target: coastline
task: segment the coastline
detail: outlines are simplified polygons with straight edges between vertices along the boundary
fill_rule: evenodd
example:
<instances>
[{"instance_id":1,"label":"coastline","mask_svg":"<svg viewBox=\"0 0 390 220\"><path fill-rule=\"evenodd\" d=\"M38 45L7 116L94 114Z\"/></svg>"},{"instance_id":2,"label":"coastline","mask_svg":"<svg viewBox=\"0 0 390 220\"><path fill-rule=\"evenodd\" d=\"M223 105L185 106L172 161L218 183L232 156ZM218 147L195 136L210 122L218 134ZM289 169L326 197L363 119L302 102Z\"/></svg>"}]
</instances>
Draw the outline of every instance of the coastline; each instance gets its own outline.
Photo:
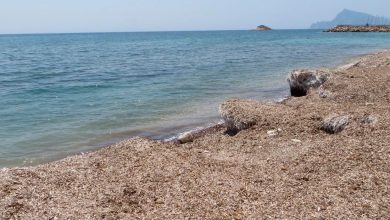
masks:
<instances>
[{"instance_id":1,"label":"coastline","mask_svg":"<svg viewBox=\"0 0 390 220\"><path fill-rule=\"evenodd\" d=\"M24 88L23 84L5 82L5 95L0 101L3 105L0 136L2 140L0 144L0 167L31 166L85 152L90 152L135 136L146 136L154 139L167 138L166 133L173 135L198 126L209 125L207 115L218 117L218 105L228 98L251 98L260 100L275 96L278 91L272 90L280 85L287 95L286 74L289 70L299 68L324 68L336 66L348 58L388 46L389 42L385 35L372 34L368 37L363 34L350 35L346 34L324 34L317 30L279 30L278 33L257 34L249 31L197 33L155 34L117 34L93 35L99 42L103 43L109 40L107 51L88 43L91 35L70 36L41 36L51 42L62 42L63 37L70 39L72 51L78 51L79 41L88 46L77 55L87 62L73 63L72 58L67 56L62 43L52 45L67 62L61 63L53 61L51 56L36 53L37 62L31 62L28 56L24 60L29 63L18 77L22 80L31 81L29 88ZM156 41L152 41L150 49L157 51L150 53L152 60L156 59L157 63L149 62L145 59L138 65L111 65L115 63L134 63L133 55L144 57L142 46L133 48L137 53L123 54L127 56L115 56L116 52L133 50L122 46L120 51L116 51L114 46L119 39L127 39L126 44L134 39L139 43L143 42L142 38L150 39L156 36L162 36ZM41 37L23 36L16 38L10 37L3 38L3 42L9 42L6 54L19 55L10 49L18 46L16 42L20 41L30 45L36 40L43 44ZM215 41L220 43L216 50L210 50L205 47L201 50L191 50L192 46L184 49L184 59L177 63L175 48L188 42L195 47L205 44L210 45ZM95 52L102 55L108 52L113 61L106 60L101 66ZM5 69L6 75L19 70L19 61ZM53 68L40 70L39 66L44 63L53 64ZM202 62L195 62L191 57L194 52L196 57L202 58ZM60 74L52 73L52 69L59 70L70 69ZM170 62L158 58L168 54ZM150 66L157 74L147 75ZM89 74L78 74L79 67ZM20 47L20 57L24 50L31 47ZM57 80L54 84L50 81L53 77ZM168 50L159 50L159 45ZM33 76L48 76L37 79ZM92 83L79 83L85 80ZM181 67L191 64L187 69ZM145 70L136 70L138 66ZM200 36L201 41L194 40ZM161 61L164 66L157 65Z\"/></svg>"},{"instance_id":2,"label":"coastline","mask_svg":"<svg viewBox=\"0 0 390 220\"><path fill-rule=\"evenodd\" d=\"M390 32L390 25L370 25L366 24L368 25L339 25L337 26L324 31L325 32Z\"/></svg>"},{"instance_id":3,"label":"coastline","mask_svg":"<svg viewBox=\"0 0 390 220\"><path fill-rule=\"evenodd\" d=\"M219 122L207 122L207 127L206 125L202 126L196 126L198 127L193 126L189 129L185 130L181 130L180 132L177 132L173 135L165 135L164 138L149 138L157 141L170 142L177 142L177 138L181 135L187 133L193 133L195 136L195 138L200 138L209 133L214 133L220 131L221 127L224 123L223 119L219 115ZM343 63L332 67L324 68L318 68L326 71L342 71L347 70L355 66L365 57L375 54L388 51L389 49L377 49L377 50L347 58ZM253 98L254 97L248 98L238 98L241 99L247 99L255 101L264 102L264 101L268 102L281 103L288 100L288 99L292 98L290 94L282 97L276 98L269 100L261 100ZM112 144L105 146L108 147ZM136 138L135 136L131 138ZM148 138L150 137L145 137Z\"/></svg>"},{"instance_id":4,"label":"coastline","mask_svg":"<svg viewBox=\"0 0 390 220\"><path fill-rule=\"evenodd\" d=\"M79 146L81 150L73 146L69 151L64 152L60 152L55 155L45 156L34 158L33 160L29 160L22 158L18 160L13 159L9 161L3 160L0 159L0 169L5 168L21 168L41 165L61 160L65 158L80 155L88 154L121 142L139 137L143 137L152 140L166 142L177 141L176 139L182 134L188 132L194 132L196 137L200 134L205 134L204 130L209 131L213 130L219 127L223 122L218 113L218 103L215 103L215 114L212 115L200 113L188 114L178 118L174 117L167 118L166 120L155 123L150 123L144 126L141 126L103 136L97 137L89 142L86 146L82 145ZM240 98L257 100L278 101L286 99L287 87L277 87L273 90L267 90L260 89L255 90L262 95L256 97L257 93L253 92L249 93ZM204 110L202 105L199 109Z\"/></svg>"},{"instance_id":5,"label":"coastline","mask_svg":"<svg viewBox=\"0 0 390 220\"><path fill-rule=\"evenodd\" d=\"M326 98L318 97L318 88L301 98L289 97L279 102L263 102L252 100L236 100L227 104L238 112L236 118L254 120L256 125L240 132L233 137L224 134L225 128L218 125L198 131L193 142L181 145L173 141L168 142L138 138L124 141L96 151L33 167L2 169L0 173L0 203L1 217L31 218L46 217L125 218L130 217L149 218L158 217L174 218L193 217L204 218L227 217L248 218L257 216L282 217L300 217L327 218L335 215L353 218L365 216L376 218L390 214L390 210L382 205L390 199L384 192L389 177L385 154L390 150L387 144L390 136L386 130L390 124L389 113L387 81L389 83L390 57L390 50L363 56L352 63L330 70L333 78L322 87L332 95ZM347 114L353 119L346 130L336 135L327 135L317 127L330 113ZM374 126L358 124L367 115L375 115L379 122ZM280 128L280 134L270 137L267 132ZM369 186L371 191L364 191ZM365 158L371 154L373 158Z\"/></svg>"}]
</instances>

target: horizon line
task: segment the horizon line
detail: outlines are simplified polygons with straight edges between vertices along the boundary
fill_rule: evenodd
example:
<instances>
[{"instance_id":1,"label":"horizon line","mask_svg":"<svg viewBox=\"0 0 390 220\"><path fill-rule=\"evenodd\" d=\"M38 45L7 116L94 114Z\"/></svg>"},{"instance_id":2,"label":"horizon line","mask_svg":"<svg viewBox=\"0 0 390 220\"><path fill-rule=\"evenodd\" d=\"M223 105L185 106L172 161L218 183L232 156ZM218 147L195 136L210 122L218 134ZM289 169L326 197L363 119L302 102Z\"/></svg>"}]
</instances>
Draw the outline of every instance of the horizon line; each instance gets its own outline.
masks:
<instances>
[{"instance_id":1,"label":"horizon line","mask_svg":"<svg viewBox=\"0 0 390 220\"><path fill-rule=\"evenodd\" d=\"M115 33L146 33L167 32L207 32L228 31L255 31L255 29L208 29L210 30L204 29L205 30L200 29L202 30L160 30L140 31L101 31L81 32L35 32L15 33L0 33L0 35L47 35L54 34L52 35L59 34L94 34ZM276 28L278 29L273 29L270 31L287 30L313 30L315 29L307 28Z\"/></svg>"}]
</instances>

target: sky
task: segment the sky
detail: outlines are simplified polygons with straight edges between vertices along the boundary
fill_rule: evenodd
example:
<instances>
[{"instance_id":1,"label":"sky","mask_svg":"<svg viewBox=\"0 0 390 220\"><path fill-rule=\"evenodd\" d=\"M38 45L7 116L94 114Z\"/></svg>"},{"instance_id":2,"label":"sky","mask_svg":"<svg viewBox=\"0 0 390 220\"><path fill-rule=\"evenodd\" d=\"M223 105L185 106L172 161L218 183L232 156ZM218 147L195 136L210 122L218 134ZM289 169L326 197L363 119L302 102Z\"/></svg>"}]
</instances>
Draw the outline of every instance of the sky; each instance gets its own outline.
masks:
<instances>
[{"instance_id":1,"label":"sky","mask_svg":"<svg viewBox=\"0 0 390 220\"><path fill-rule=\"evenodd\" d=\"M21 33L57 33L80 32L121 32L144 31L169 31L192 30L239 30L252 29L261 23L276 29L296 29L307 28L316 21L331 20L341 11L346 8L376 15L390 17L390 0L1 0L0 11L0 34Z\"/></svg>"}]
</instances>

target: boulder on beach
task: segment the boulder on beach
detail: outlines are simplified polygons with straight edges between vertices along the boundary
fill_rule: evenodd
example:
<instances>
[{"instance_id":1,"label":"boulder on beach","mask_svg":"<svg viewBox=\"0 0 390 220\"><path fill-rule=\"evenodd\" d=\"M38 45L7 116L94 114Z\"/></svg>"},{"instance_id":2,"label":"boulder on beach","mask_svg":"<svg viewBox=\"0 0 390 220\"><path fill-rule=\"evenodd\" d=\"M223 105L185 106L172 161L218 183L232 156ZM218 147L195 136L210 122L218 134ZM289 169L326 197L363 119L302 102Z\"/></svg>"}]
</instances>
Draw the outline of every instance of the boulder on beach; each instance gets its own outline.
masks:
<instances>
[{"instance_id":1,"label":"boulder on beach","mask_svg":"<svg viewBox=\"0 0 390 220\"><path fill-rule=\"evenodd\" d=\"M330 134L335 134L340 132L344 130L345 128L349 123L349 118L351 118L347 115L340 116L338 115L332 114L325 119L322 124L321 129Z\"/></svg>"},{"instance_id":2,"label":"boulder on beach","mask_svg":"<svg viewBox=\"0 0 390 220\"><path fill-rule=\"evenodd\" d=\"M291 95L296 97L305 96L307 95L308 91L312 88L317 88L327 81L330 77L330 73L324 71L318 70L309 70L305 69L301 70L294 70L288 74L288 81L290 88Z\"/></svg>"},{"instance_id":3,"label":"boulder on beach","mask_svg":"<svg viewBox=\"0 0 390 220\"><path fill-rule=\"evenodd\" d=\"M243 113L246 112L242 109L243 105L237 105L236 103L241 101L237 100L230 100L220 105L219 111L221 116L224 121L228 133L236 133L242 130L248 129L249 128L256 124L256 122L254 118L249 116L250 117L246 117Z\"/></svg>"},{"instance_id":4,"label":"boulder on beach","mask_svg":"<svg viewBox=\"0 0 390 220\"><path fill-rule=\"evenodd\" d=\"M268 131L273 130L276 128L275 133L280 133L282 128L278 127L282 116L291 115L292 110L290 107L280 103L268 102L260 102L253 100L232 99L225 102L219 107L219 111L222 118L224 122L224 126L228 129L226 133L230 135L234 135L243 130L245 130L253 127L260 128L264 129L264 131Z\"/></svg>"},{"instance_id":5,"label":"boulder on beach","mask_svg":"<svg viewBox=\"0 0 390 220\"><path fill-rule=\"evenodd\" d=\"M193 142L194 140L194 136L192 132L187 132L183 133L180 135L179 136L177 139L179 142L179 143L183 144Z\"/></svg>"}]
</instances>

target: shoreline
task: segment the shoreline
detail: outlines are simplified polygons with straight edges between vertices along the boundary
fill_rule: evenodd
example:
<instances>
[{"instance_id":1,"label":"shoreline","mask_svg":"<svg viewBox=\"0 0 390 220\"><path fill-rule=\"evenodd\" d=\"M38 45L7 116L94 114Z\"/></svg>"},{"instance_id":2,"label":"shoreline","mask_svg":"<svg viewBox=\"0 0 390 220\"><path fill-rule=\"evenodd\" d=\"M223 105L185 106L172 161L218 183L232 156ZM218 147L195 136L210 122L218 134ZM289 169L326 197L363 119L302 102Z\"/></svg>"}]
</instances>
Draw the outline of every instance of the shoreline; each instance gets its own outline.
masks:
<instances>
[{"instance_id":1,"label":"shoreline","mask_svg":"<svg viewBox=\"0 0 390 220\"><path fill-rule=\"evenodd\" d=\"M102 141L93 141L89 150L62 152L57 155L48 157L36 158L31 161L25 160L23 158L23 164L18 163L7 162L8 165L0 167L0 169L19 168L25 168L37 166L58 161L75 156L88 154L115 145L124 141L135 139L139 137L157 141L177 143L178 142L177 138L181 135L187 133L193 133L198 139L199 134L206 135L204 131L212 131L216 132L220 127L223 122L222 118L217 114L206 121L200 121L189 123L167 123L171 125L150 126L150 125L140 128L136 128L118 133L116 134L108 140ZM344 61L335 66L326 67L320 69L331 70L336 70L355 65L361 58L369 55L383 51L387 51L389 49L378 49L373 51L350 57L346 57ZM247 97L242 97L239 99L250 99L256 101L263 101L280 103L290 98L290 95L283 95L283 97L275 98L270 98L266 100L259 99L253 96ZM281 92L280 88L276 89ZM171 119L172 122L175 119ZM130 136L129 133L133 133Z\"/></svg>"},{"instance_id":2,"label":"shoreline","mask_svg":"<svg viewBox=\"0 0 390 220\"><path fill-rule=\"evenodd\" d=\"M70 151L59 152L58 154L54 155L38 157L31 159L24 159L24 158L12 161L4 161L0 167L0 169L5 168L23 168L37 166L61 160L69 157L86 154L97 151L101 149L106 148L121 142L139 137L145 138L157 141L167 142L174 141L182 134L188 132L200 133L204 133L203 130L212 130L215 128L219 127L222 121L217 111L217 104L216 106L216 110L214 115L206 115L196 113L177 118L172 117L164 122L150 123L144 126L136 127L120 132L114 133L109 137L104 139L99 136L88 142L87 147L82 146L83 150L77 150L74 146ZM274 98L269 95L264 95L265 100L276 101L285 99L285 96L279 96L285 93L285 89L282 87L278 87L271 91L278 93ZM256 100L262 100L258 97L254 97L255 92L249 96L241 97L242 98L248 98ZM269 90L258 90L262 93L271 93ZM199 115L202 120L192 120Z\"/></svg>"},{"instance_id":3,"label":"shoreline","mask_svg":"<svg viewBox=\"0 0 390 220\"><path fill-rule=\"evenodd\" d=\"M262 88L268 98L277 93L269 90L281 84L286 86L282 88L287 92L286 73L291 69L304 67L311 68L332 67L341 63L348 58L388 45L388 39L375 35L369 36L369 42L364 35L354 35L350 42L347 35L325 35L317 30L296 30L266 36L245 32L230 33L226 36L222 33L205 34L201 33L188 35L191 39L200 37L201 41L195 41L196 45L216 41L221 43L219 49L210 51L206 47L199 51L183 50L184 53L210 56L211 59L205 59L184 71L173 67L186 65L194 61L188 55L182 63L161 61L165 64L160 67L150 63L159 76L149 75L142 71L133 70L132 65L117 67L107 62L107 69L100 69L100 65L92 65L99 60L83 50L79 55L89 62L74 66L62 49L60 54L70 61L63 64L53 62L54 69L61 70L63 65L69 70L64 77L97 82L98 86L77 86L77 80L67 83L57 74L52 75L58 82L50 84L51 74L36 80L33 71L23 71L26 80L32 77L34 82L41 82L38 87L32 86L31 91L6 84L6 95L2 100L6 114L2 122L3 126L1 149L2 156L0 166L30 166L34 164L60 159L64 156L93 151L135 136L147 136L155 139L166 138L165 132L174 135L181 132L181 126L175 134L171 131L182 125L195 124L194 128L202 121L207 125L207 118L203 115L212 115L218 117L218 105L229 97L245 98L254 93L254 99L262 100ZM175 43L175 35L165 35L155 43L162 46L170 51L176 47L176 43L184 43L189 40L183 35L178 35L180 41ZM131 40L140 38L130 35L95 36L100 43L108 39L113 42L120 38ZM119 80L116 68L129 69L124 80ZM36 69L42 62L51 62L48 57L38 62L30 63L26 68ZM119 59L126 63L135 61L130 57L143 53L129 54ZM88 72L100 74L76 74L79 67ZM12 37L3 40L17 47ZM98 51L93 44L86 48L91 52ZM230 47L237 48L240 53L230 53ZM230 44L234 39L243 39L237 44ZM18 40L29 42L30 37L23 37ZM89 37L80 37L83 42L88 43ZM114 53L111 46L116 45L110 43L107 51ZM143 76L133 82L134 74ZM149 68L149 63L140 64L142 68ZM161 78L162 82L154 86L154 81ZM53 36L47 39L53 41L61 39ZM151 55L158 60L159 55L153 52ZM60 45L52 44L58 49L65 48ZM58 94L58 98L52 99L51 94ZM271 48L273 52L269 55L265 51ZM267 42L271 37L279 40ZM173 42L168 44L159 44L164 41ZM37 104L30 107L28 103L33 102ZM21 108L17 111L12 111L14 107ZM165 75L166 68L172 70ZM111 80L103 81L107 75ZM70 39L80 38L69 35ZM186 100L180 97L193 97ZM40 87L49 89L40 91ZM155 93L161 88L168 88ZM190 84L188 88L181 85ZM42 72L52 72L46 69ZM285 47L290 49L284 52ZM174 52L171 57L176 57ZM84 101L84 96L89 98ZM153 38L152 35L145 38Z\"/></svg>"},{"instance_id":4,"label":"shoreline","mask_svg":"<svg viewBox=\"0 0 390 220\"><path fill-rule=\"evenodd\" d=\"M238 128L236 135L226 135L226 127L219 125L195 132L193 142L182 144L176 142L135 138L118 143L87 154L76 155L60 160L32 167L16 168L5 168L0 170L0 208L2 218L100 218L186 218L193 217L209 219L216 218L251 218L262 216L273 218L330 218L336 216L349 219L370 218L380 218L390 215L390 210L384 205L390 198L386 192L390 174L387 156L390 152L390 114L390 89L387 84L390 80L390 49L360 57L356 61L328 70L331 76L321 87L311 89L306 96L290 97L279 102L270 102L236 99L225 102L221 108L228 116L225 121L234 119L234 126ZM333 134L327 133L323 126L329 118L336 120L341 117L346 120L342 128Z\"/></svg>"},{"instance_id":5,"label":"shoreline","mask_svg":"<svg viewBox=\"0 0 390 220\"><path fill-rule=\"evenodd\" d=\"M167 142L172 142L177 143L177 138L181 135L186 133L190 133L194 134L195 138L200 138L208 133L218 132L224 124L223 120L219 115L219 122L209 122L207 126L195 127L176 133L173 135L168 135L164 138L150 138L153 140ZM378 50L347 58L346 59L345 63L337 65L333 67L324 68L320 68L320 70L331 71L340 71L347 70L352 67L358 64L362 58L371 55L378 53L383 52L389 51L390 49L378 49ZM282 103L293 97L290 94L289 95L272 100L268 100L267 102ZM267 100L261 100L249 98L250 100L263 102ZM136 136L129 139L138 138L140 136ZM150 137L145 137L141 136L141 138L148 138ZM109 147L110 145L104 146ZM238 99L243 99L242 97ZM287 80L286 82L287 85ZM287 75L286 78L287 79Z\"/></svg>"},{"instance_id":6,"label":"shoreline","mask_svg":"<svg viewBox=\"0 0 390 220\"><path fill-rule=\"evenodd\" d=\"M131 129L117 133L110 138L103 141L94 140L90 142L91 147L87 147L86 150L79 151L73 150L68 152L64 152L48 157L38 157L31 160L24 160L22 164L19 162L15 163L11 162L7 162L2 168L25 168L33 166L37 166L61 160L69 157L86 154L97 151L101 149L106 148L121 142L139 137L141 137L153 140L167 142L177 142L177 138L182 134L190 132L195 134L202 133L203 130L212 130L219 127L223 121L217 112L215 115L209 115L210 119L203 121L195 121L184 123L169 123L175 120L173 118L167 123L156 126L152 126L148 125ZM285 94L283 87L278 87L276 90L280 95L272 98L270 96L266 99L260 99L254 96L255 93L247 97L237 97L241 99L249 99L259 101L282 102L290 97L289 95ZM373 51L345 58L345 60L336 66L323 67L320 69L337 69L353 63L357 60L364 56L382 51L387 49L378 49ZM269 91L260 91L265 93L269 93ZM97 136L96 139L100 139ZM286 86L287 82L285 82Z\"/></svg>"},{"instance_id":7,"label":"shoreline","mask_svg":"<svg viewBox=\"0 0 390 220\"><path fill-rule=\"evenodd\" d=\"M200 133L204 134L203 130L219 130L214 128L220 128L220 125L224 123L219 114L215 115L210 117L215 119L214 121L192 122L194 123L183 124L179 127L188 127L188 129L180 129L172 127L164 134L151 136L132 136L126 139L123 139L120 141L105 145L103 145L99 148L94 150L98 150L102 148L108 147L115 144L129 139L133 139L139 137L145 138L149 138L152 140L167 142L173 141L177 141L177 137L178 137L182 134L189 132L197 134ZM359 55L355 55L350 57L346 57L344 61L337 65L323 68L316 68L322 70L333 71L344 70L349 68L355 65L363 58L370 55L390 50L390 49L377 49L370 52L363 53ZM288 95L283 95L283 97L273 98L265 100L252 97L242 97L238 99L248 99L256 101L265 101L270 102L281 103L292 97L289 93ZM194 124L201 125L196 127ZM147 133L149 131L145 130L143 131ZM281 92L280 88L276 89ZM287 74L285 78L287 79ZM287 86L287 81L285 82Z\"/></svg>"}]
</instances>

